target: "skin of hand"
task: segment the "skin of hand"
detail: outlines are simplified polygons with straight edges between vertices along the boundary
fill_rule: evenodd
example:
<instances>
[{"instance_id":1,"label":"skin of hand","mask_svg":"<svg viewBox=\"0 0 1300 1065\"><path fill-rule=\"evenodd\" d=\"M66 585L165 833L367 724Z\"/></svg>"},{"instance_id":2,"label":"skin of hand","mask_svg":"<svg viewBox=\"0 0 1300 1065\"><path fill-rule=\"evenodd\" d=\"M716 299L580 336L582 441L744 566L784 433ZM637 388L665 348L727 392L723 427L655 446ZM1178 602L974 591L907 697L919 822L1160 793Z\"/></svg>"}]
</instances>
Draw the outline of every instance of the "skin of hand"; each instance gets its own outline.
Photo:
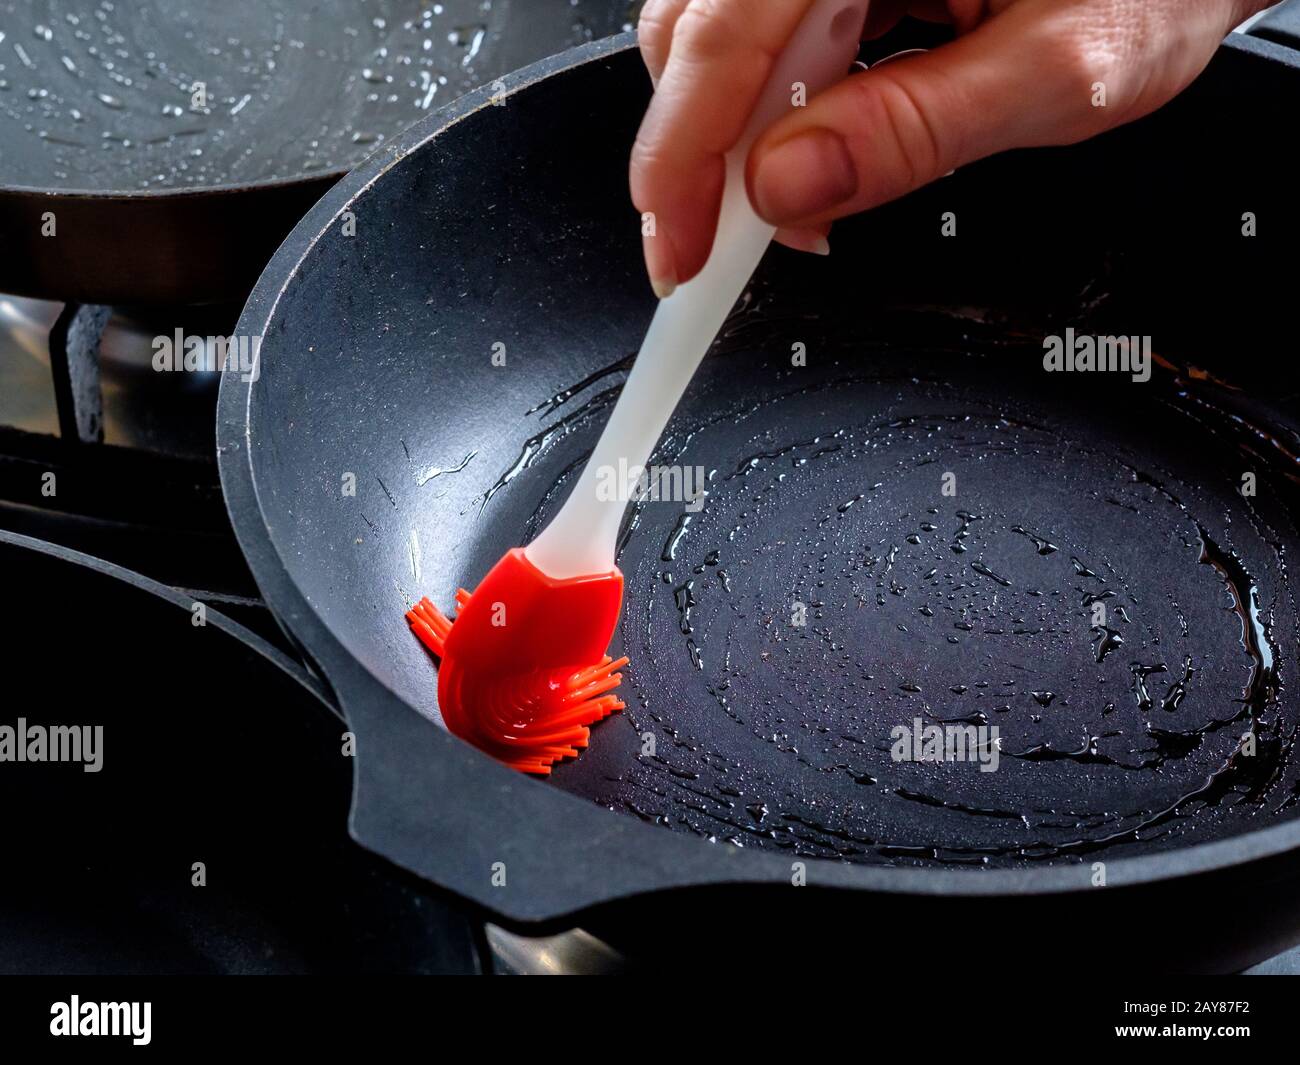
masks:
<instances>
[{"instance_id":1,"label":"skin of hand","mask_svg":"<svg viewBox=\"0 0 1300 1065\"><path fill-rule=\"evenodd\" d=\"M1262 0L873 0L863 38L879 37L907 14L952 22L957 39L927 53L908 55L847 78L776 124L758 140L747 163L748 189L755 211L779 229L778 240L796 249L826 254L831 221L897 198L965 164L1010 148L1071 144L1148 114L1180 92L1201 72L1228 31L1270 2ZM640 18L638 39L656 90L631 155L631 195L638 212L654 214L654 234L644 238L647 270L660 298L699 273L712 248L724 182L724 155L737 141L778 56L814 0L647 0Z\"/></svg>"}]
</instances>

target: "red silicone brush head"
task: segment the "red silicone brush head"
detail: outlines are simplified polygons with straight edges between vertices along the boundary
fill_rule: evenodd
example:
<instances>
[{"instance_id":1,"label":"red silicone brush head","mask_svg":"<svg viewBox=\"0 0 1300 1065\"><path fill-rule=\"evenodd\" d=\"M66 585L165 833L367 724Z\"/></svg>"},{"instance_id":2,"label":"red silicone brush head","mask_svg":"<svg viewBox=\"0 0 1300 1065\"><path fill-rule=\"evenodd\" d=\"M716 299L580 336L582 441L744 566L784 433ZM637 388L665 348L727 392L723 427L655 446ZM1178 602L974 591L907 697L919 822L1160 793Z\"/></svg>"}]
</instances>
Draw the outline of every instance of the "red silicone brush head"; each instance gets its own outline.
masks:
<instances>
[{"instance_id":1,"label":"red silicone brush head","mask_svg":"<svg viewBox=\"0 0 1300 1065\"><path fill-rule=\"evenodd\" d=\"M555 761L575 755L588 744L590 726L625 705L611 692L622 680L619 670L628 660L613 661L605 654L620 613L624 579L616 567L607 573L556 580L534 567L522 549L513 549L496 564L472 595L461 590L457 596L458 613L453 623L426 599L406 614L413 630L440 660L438 689L440 709L448 729L509 765L527 772L548 774Z\"/></svg>"}]
</instances>

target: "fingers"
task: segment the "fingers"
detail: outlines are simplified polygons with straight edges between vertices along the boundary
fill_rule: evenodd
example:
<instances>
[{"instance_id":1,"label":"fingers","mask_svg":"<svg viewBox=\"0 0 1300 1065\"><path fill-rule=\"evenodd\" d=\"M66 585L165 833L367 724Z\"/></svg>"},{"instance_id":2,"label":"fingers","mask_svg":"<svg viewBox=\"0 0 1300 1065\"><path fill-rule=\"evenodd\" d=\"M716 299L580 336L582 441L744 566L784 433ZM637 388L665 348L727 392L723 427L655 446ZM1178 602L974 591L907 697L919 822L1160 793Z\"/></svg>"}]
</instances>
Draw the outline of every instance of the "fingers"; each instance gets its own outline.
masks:
<instances>
[{"instance_id":1,"label":"fingers","mask_svg":"<svg viewBox=\"0 0 1300 1065\"><path fill-rule=\"evenodd\" d=\"M910 0L872 0L868 7L867 15L862 35L864 40L875 40L894 28L907 12Z\"/></svg>"},{"instance_id":2,"label":"fingers","mask_svg":"<svg viewBox=\"0 0 1300 1065\"><path fill-rule=\"evenodd\" d=\"M653 84L657 86L661 78L669 57L673 32L680 15L690 0L647 0L638 21L638 41L641 53Z\"/></svg>"},{"instance_id":3,"label":"fingers","mask_svg":"<svg viewBox=\"0 0 1300 1065\"><path fill-rule=\"evenodd\" d=\"M829 222L820 225L800 228L779 229L774 238L776 242L797 251L824 256L830 254L830 247L828 237L831 227Z\"/></svg>"},{"instance_id":4,"label":"fingers","mask_svg":"<svg viewBox=\"0 0 1300 1065\"><path fill-rule=\"evenodd\" d=\"M750 197L760 214L779 227L778 240L792 247L825 253L829 221L899 197L961 166L1008 148L1072 143L1152 111L1183 89L1204 66L1228 29L1265 0L1193 0L1149 4L1120 0L874 0L864 32L879 34L903 12L951 20L959 39L926 54L901 57L843 82L767 131L749 156L747 175ZM707 259L715 233L725 174L724 154L736 144L771 70L773 58L787 42L813 0L649 0L642 19L642 50L658 88L632 153L632 199L649 218L644 252L653 285L661 297L696 274Z\"/></svg>"},{"instance_id":5,"label":"fingers","mask_svg":"<svg viewBox=\"0 0 1300 1065\"><path fill-rule=\"evenodd\" d=\"M972 7L981 7L986 0L871 0L863 35L863 40L876 40L892 29L906 15L927 21L942 22L959 22Z\"/></svg>"},{"instance_id":6,"label":"fingers","mask_svg":"<svg viewBox=\"0 0 1300 1065\"><path fill-rule=\"evenodd\" d=\"M756 4L746 0L692 0L676 15L666 62L632 154L630 180L633 201L640 212L653 214L653 225L644 226L646 263L654 288L661 297L697 274L707 259L714 238L725 175L724 155L739 139L771 71L773 61L796 29L813 0L785 0ZM663 0L651 10L651 38L657 37L674 1ZM650 43L656 61L663 48L661 36Z\"/></svg>"},{"instance_id":7,"label":"fingers","mask_svg":"<svg viewBox=\"0 0 1300 1065\"><path fill-rule=\"evenodd\" d=\"M1058 0L983 0L966 4L948 1L958 23L986 11L987 19L956 40L932 52L901 58L850 78L770 129L752 151L746 176L755 210L777 226L804 228L888 202L965 164L1009 148L1073 143L1153 111L1186 86L1206 64L1232 23L1234 12L1222 3L1144 4Z\"/></svg>"},{"instance_id":8,"label":"fingers","mask_svg":"<svg viewBox=\"0 0 1300 1065\"><path fill-rule=\"evenodd\" d=\"M999 10L1009 4L1012 0L984 0L946 0L947 13L953 24L954 28L959 35L971 32L990 14L995 12L990 6Z\"/></svg>"},{"instance_id":9,"label":"fingers","mask_svg":"<svg viewBox=\"0 0 1300 1065\"><path fill-rule=\"evenodd\" d=\"M1107 76L1108 49L1079 46L1069 18L1074 5L1031 0L1010 7L962 37L928 53L906 57L847 79L768 131L752 152L747 175L755 209L773 225L805 227L876 206L929 182L962 165L1010 147L1071 142L1098 130L1107 120L1093 105L1091 85Z\"/></svg>"}]
</instances>

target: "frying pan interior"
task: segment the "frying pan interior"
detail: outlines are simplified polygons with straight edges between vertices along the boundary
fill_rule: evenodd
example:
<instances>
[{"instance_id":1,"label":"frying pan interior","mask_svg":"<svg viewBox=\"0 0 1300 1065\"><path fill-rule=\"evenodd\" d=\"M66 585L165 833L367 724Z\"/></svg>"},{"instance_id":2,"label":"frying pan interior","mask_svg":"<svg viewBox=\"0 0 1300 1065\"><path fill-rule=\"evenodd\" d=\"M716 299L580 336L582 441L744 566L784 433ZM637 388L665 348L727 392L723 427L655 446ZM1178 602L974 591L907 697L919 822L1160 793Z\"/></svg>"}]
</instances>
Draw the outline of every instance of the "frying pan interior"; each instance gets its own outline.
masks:
<instances>
[{"instance_id":1,"label":"frying pan interior","mask_svg":"<svg viewBox=\"0 0 1300 1065\"><path fill-rule=\"evenodd\" d=\"M704 476L704 505L647 500L632 508L619 561L628 583L618 649L630 655L626 712L597 727L590 752L555 772L552 785L669 830L787 853L870 863L1017 866L1144 854L1237 835L1300 814L1294 686L1298 620L1295 584L1297 411L1295 373L1282 353L1285 194L1266 119L1240 110L1238 92L1283 77L1257 56L1226 50L1197 89L1151 120L1084 146L1003 157L966 169L903 201L837 228L827 260L773 249L674 418L654 462ZM626 154L649 90L632 51L588 61L474 111L403 156L353 195L354 238L331 219L277 296L248 410L249 456L264 521L291 578L338 643L412 707L436 720L436 670L401 617L407 602L426 594L444 606L553 515L598 434L653 310L626 190ZM1045 372L1045 336L1119 335L1151 355L1150 373ZM897 731L935 725L997 729L1000 757L941 763L896 758ZM1243 237L1244 211L1270 223Z\"/></svg>"}]
</instances>

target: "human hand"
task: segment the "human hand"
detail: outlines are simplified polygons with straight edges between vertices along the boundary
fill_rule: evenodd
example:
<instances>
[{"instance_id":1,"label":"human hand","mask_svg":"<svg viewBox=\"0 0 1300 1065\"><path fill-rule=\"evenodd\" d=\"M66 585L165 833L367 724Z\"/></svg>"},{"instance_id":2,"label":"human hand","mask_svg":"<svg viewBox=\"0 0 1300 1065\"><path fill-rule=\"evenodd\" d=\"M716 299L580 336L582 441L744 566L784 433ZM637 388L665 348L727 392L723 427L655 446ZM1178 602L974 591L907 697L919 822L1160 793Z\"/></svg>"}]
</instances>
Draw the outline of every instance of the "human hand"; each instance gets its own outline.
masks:
<instances>
[{"instance_id":1,"label":"human hand","mask_svg":"<svg viewBox=\"0 0 1300 1065\"><path fill-rule=\"evenodd\" d=\"M952 21L959 37L933 51L903 57L844 80L768 130L750 152L747 175L751 203L762 217L780 228L777 239L797 249L825 253L831 221L892 200L970 162L1010 148L1074 143L1154 111L1187 86L1205 66L1226 33L1269 0L873 0L863 36L881 36L905 14ZM631 154L631 191L637 210L655 214L655 235L645 237L646 262L653 286L661 298L700 272L713 246L725 175L724 156L740 137L778 55L814 0L648 0L640 17L640 48L657 89Z\"/></svg>"}]
</instances>

